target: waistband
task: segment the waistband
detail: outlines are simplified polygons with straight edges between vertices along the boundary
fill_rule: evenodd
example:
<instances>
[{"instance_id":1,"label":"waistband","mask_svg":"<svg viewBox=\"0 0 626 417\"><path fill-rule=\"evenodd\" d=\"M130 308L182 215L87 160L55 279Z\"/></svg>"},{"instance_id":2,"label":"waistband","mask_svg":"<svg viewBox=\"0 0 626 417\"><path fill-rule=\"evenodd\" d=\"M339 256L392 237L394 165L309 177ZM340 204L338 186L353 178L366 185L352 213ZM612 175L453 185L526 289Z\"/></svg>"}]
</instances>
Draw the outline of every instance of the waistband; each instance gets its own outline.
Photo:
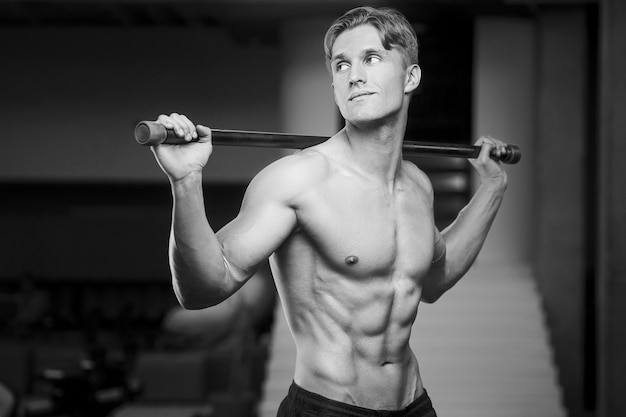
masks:
<instances>
[{"instance_id":1,"label":"waistband","mask_svg":"<svg viewBox=\"0 0 626 417\"><path fill-rule=\"evenodd\" d=\"M288 395L296 402L308 409L313 410L324 410L339 413L343 416L348 417L403 417L407 416L416 417L425 417L436 416L430 399L425 389L421 395L405 408L400 410L375 410L361 407L337 401L309 391L302 388L292 381Z\"/></svg>"}]
</instances>

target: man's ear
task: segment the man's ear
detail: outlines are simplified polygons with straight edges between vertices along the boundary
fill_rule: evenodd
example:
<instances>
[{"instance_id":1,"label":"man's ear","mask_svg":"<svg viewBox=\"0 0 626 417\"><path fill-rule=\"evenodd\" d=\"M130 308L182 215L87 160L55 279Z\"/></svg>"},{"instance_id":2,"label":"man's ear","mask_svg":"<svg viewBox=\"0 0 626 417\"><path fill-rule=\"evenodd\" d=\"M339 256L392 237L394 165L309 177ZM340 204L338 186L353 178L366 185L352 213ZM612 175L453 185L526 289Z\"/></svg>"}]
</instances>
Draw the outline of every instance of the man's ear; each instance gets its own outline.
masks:
<instances>
[{"instance_id":1,"label":"man's ear","mask_svg":"<svg viewBox=\"0 0 626 417\"><path fill-rule=\"evenodd\" d=\"M416 64L411 64L407 69L407 74L405 87L404 92L407 93L412 93L419 86L421 79L421 68Z\"/></svg>"}]
</instances>

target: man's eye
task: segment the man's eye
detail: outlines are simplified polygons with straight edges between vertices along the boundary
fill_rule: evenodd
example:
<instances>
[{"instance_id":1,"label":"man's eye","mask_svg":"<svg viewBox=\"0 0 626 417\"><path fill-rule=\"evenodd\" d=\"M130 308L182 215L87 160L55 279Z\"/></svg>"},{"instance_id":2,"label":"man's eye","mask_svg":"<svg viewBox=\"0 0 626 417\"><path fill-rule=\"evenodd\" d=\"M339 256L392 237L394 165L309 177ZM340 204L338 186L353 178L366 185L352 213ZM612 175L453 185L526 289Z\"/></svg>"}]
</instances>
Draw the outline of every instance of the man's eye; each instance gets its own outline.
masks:
<instances>
[{"instance_id":1,"label":"man's eye","mask_svg":"<svg viewBox=\"0 0 626 417\"><path fill-rule=\"evenodd\" d=\"M338 63L336 66L336 71L339 72L343 72L349 68L349 65L346 63Z\"/></svg>"},{"instance_id":2,"label":"man's eye","mask_svg":"<svg viewBox=\"0 0 626 417\"><path fill-rule=\"evenodd\" d=\"M370 57L369 55L366 61L370 64L375 64L381 62L381 58L380 57L375 55L371 55Z\"/></svg>"}]
</instances>

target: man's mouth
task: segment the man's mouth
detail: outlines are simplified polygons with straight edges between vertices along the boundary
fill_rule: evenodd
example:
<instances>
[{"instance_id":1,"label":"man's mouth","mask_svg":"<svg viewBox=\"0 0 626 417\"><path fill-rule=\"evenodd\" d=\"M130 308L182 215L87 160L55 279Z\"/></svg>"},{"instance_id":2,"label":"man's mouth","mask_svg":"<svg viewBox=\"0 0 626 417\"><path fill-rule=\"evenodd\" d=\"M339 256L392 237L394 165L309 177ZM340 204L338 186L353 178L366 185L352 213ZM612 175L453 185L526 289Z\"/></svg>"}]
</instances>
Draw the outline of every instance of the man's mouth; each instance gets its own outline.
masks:
<instances>
[{"instance_id":1,"label":"man's mouth","mask_svg":"<svg viewBox=\"0 0 626 417\"><path fill-rule=\"evenodd\" d=\"M366 96L374 94L373 92L365 91L359 91L352 93L349 97L349 101L351 101L360 97Z\"/></svg>"}]
</instances>

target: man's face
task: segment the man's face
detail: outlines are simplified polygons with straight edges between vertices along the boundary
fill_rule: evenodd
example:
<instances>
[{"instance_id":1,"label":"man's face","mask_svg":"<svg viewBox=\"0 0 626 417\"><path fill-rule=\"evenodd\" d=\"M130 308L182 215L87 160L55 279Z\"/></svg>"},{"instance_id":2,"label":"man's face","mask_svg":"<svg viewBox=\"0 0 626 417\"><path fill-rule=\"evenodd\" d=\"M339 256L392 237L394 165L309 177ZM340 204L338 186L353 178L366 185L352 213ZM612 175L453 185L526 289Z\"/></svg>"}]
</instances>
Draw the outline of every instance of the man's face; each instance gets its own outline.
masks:
<instances>
[{"instance_id":1,"label":"man's face","mask_svg":"<svg viewBox=\"0 0 626 417\"><path fill-rule=\"evenodd\" d=\"M395 115L402 109L407 94L415 88L419 82L419 68L415 66L406 67L399 52L395 49L387 50L383 47L378 30L370 25L363 25L345 31L338 36L332 48L331 67L335 100L343 117L351 124L363 127L374 124L378 124Z\"/></svg>"}]
</instances>

